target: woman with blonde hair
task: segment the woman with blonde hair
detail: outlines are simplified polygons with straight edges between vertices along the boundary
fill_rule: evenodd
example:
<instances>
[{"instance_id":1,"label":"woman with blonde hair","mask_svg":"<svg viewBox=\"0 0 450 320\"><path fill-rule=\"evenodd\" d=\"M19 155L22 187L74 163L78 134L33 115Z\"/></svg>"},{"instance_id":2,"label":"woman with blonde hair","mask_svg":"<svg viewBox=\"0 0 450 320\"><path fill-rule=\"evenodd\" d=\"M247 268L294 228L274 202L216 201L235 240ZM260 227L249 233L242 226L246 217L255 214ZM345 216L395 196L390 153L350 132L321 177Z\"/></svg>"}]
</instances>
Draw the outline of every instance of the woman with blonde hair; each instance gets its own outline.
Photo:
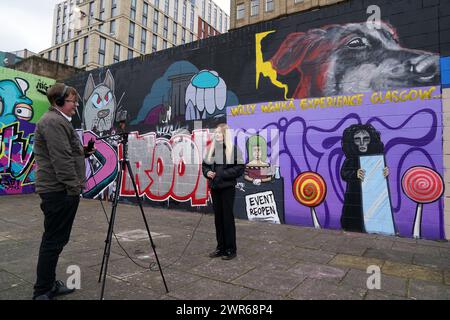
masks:
<instances>
[{"instance_id":1,"label":"woman with blonde hair","mask_svg":"<svg viewBox=\"0 0 450 320\"><path fill-rule=\"evenodd\" d=\"M216 250L209 254L210 258L220 257L224 260L230 260L236 257L236 235L233 208L234 203L236 179L242 175L244 171L244 164L241 153L238 148L233 145L229 128L226 124L219 124L214 133L210 148L207 153L202 165L203 175L207 178L211 193L215 218L215 222L217 245Z\"/></svg>"}]
</instances>

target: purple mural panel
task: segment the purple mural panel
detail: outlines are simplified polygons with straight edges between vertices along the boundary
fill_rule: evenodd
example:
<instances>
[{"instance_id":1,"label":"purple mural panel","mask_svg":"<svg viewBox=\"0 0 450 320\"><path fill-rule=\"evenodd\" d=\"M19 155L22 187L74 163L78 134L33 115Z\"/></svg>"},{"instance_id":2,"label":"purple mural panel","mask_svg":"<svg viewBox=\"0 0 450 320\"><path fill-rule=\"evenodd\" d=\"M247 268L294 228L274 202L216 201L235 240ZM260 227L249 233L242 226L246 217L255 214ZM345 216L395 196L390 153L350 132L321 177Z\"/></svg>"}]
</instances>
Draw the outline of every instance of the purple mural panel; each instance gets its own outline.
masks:
<instances>
[{"instance_id":1,"label":"purple mural panel","mask_svg":"<svg viewBox=\"0 0 450 320\"><path fill-rule=\"evenodd\" d=\"M291 101L262 103L249 106L238 106L227 108L228 123L238 136L237 142L246 140L238 137L252 134L263 129L280 131L278 139L268 139L268 155L273 158L272 146L278 145L280 171L284 179L284 190L285 220L286 224L313 226L310 209L297 202L292 192L293 182L300 173L308 171L319 173L324 179L327 186L327 193L325 201L315 209L320 225L324 228L341 229L341 218L346 195L347 182L343 180L341 170L347 158L343 150L343 135L345 130L353 125L366 125L375 129L379 134L388 171L388 190L397 235L412 237L413 227L417 204L406 196L402 189L402 177L409 168L416 166L427 166L443 176L442 117L441 87L436 87L413 88L335 97L300 99ZM443 201L441 197L437 201L423 206L421 237L431 239L444 239L443 214ZM241 150L245 150L245 146L240 146Z\"/></svg>"},{"instance_id":2,"label":"purple mural panel","mask_svg":"<svg viewBox=\"0 0 450 320\"><path fill-rule=\"evenodd\" d=\"M35 124L20 120L9 124L0 129L0 195L6 194L9 195L15 194L30 193L34 192L34 155L32 151L34 134Z\"/></svg>"}]
</instances>

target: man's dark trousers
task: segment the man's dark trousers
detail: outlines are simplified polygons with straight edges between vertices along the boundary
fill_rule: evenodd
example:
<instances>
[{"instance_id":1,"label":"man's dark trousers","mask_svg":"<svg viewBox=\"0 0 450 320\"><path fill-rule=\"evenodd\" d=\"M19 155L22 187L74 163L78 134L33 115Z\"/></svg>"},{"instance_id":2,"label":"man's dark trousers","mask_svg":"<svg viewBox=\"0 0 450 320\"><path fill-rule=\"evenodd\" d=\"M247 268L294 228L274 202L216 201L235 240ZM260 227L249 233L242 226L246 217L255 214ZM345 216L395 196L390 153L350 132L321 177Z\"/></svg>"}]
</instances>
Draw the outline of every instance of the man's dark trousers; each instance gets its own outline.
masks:
<instances>
[{"instance_id":1,"label":"man's dark trousers","mask_svg":"<svg viewBox=\"0 0 450 320\"><path fill-rule=\"evenodd\" d=\"M227 251L232 253L236 253L236 231L233 210L235 195L235 186L222 189L211 189L211 194L213 203L213 207L215 215L215 221L217 244L217 249L223 252Z\"/></svg>"},{"instance_id":2,"label":"man's dark trousers","mask_svg":"<svg viewBox=\"0 0 450 320\"><path fill-rule=\"evenodd\" d=\"M51 290L54 284L56 275L56 268L59 256L62 251L64 246L68 243L73 223L80 199L80 196L75 196L67 195L66 191L58 192L44 193L38 194L41 198L41 208L44 214L44 231L41 243L37 268L37 279L34 288L34 296L38 296L46 293Z\"/></svg>"}]
</instances>

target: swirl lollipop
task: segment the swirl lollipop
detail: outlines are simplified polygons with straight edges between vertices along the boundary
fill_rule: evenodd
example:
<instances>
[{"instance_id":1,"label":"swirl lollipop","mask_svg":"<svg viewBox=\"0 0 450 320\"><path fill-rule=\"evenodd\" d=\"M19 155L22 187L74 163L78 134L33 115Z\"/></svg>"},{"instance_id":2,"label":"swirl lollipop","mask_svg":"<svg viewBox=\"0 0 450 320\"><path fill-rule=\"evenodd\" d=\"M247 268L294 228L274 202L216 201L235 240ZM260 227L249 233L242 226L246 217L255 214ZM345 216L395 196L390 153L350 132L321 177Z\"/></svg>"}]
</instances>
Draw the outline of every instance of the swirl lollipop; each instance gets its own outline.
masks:
<instances>
[{"instance_id":1,"label":"swirl lollipop","mask_svg":"<svg viewBox=\"0 0 450 320\"><path fill-rule=\"evenodd\" d=\"M322 177L318 174L313 172L305 172L298 175L293 184L293 192L294 196L297 201L305 206L310 207L314 226L316 229L320 229L321 227L319 222L314 208L322 203L325 198L326 194L326 186L325 182Z\"/></svg>"},{"instance_id":2,"label":"swirl lollipop","mask_svg":"<svg viewBox=\"0 0 450 320\"><path fill-rule=\"evenodd\" d=\"M407 197L414 201L418 204L413 229L413 238L420 238L421 236L422 209L424 203L430 203L434 202L440 198L444 191L444 184L440 175L435 171L427 167L416 166L411 168L406 171L402 178L402 188Z\"/></svg>"}]
</instances>

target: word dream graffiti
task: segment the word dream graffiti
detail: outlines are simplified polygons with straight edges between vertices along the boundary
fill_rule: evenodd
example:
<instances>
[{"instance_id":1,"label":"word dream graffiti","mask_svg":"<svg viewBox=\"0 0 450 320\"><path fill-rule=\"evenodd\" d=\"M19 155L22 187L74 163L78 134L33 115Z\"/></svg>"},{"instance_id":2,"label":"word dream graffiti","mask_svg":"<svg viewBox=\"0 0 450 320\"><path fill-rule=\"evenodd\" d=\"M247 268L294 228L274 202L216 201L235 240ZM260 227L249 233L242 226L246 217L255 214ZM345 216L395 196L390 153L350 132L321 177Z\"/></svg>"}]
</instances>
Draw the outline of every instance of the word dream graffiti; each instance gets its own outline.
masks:
<instances>
[{"instance_id":1,"label":"word dream graffiti","mask_svg":"<svg viewBox=\"0 0 450 320\"><path fill-rule=\"evenodd\" d=\"M55 80L5 68L0 68L0 195L7 195L34 192L34 183L35 179L34 168L34 156L32 150L35 125L42 115L48 108L48 102L45 94L47 88L55 82Z\"/></svg>"},{"instance_id":2,"label":"word dream graffiti","mask_svg":"<svg viewBox=\"0 0 450 320\"><path fill-rule=\"evenodd\" d=\"M351 217L351 219L360 219L361 224L358 231L371 231L367 219L370 212L363 212L370 200L364 197L363 179L358 178L361 174L362 157L370 155L383 155L385 163L367 162L365 176L369 178L371 167L381 171L376 181L386 180L387 184L381 190L389 195L380 202L390 207L385 212L393 214L390 220L369 221L382 228L372 232L395 234L411 237L416 214L416 204L402 190L402 176L408 169L418 166L428 167L443 177L442 120L442 102L440 98L440 87L435 86L340 96L259 103L252 106L250 115L239 111L246 110L245 105L228 108L228 124L240 135L255 134L251 124L258 123L258 128L265 130L279 130L279 162L281 174L284 178L284 191L285 219L288 224L313 226L314 222L309 209L297 201L292 193L294 180L300 173L310 171L319 174L324 180L327 188L325 201L314 209L321 227L339 229L343 227L341 218L348 208L360 213L360 217ZM421 226L421 236L430 239L444 239L444 221L443 198L440 199L423 207ZM344 141L344 131L353 127L350 141ZM266 105L280 106L271 112L265 112ZM371 147L377 136L380 141L380 148ZM381 210L380 204L371 203L371 209ZM355 151L345 152L346 145ZM395 229L385 226L392 222ZM390 214L382 214L384 220ZM345 171L345 162L350 171ZM386 232L378 230L391 230Z\"/></svg>"}]
</instances>

